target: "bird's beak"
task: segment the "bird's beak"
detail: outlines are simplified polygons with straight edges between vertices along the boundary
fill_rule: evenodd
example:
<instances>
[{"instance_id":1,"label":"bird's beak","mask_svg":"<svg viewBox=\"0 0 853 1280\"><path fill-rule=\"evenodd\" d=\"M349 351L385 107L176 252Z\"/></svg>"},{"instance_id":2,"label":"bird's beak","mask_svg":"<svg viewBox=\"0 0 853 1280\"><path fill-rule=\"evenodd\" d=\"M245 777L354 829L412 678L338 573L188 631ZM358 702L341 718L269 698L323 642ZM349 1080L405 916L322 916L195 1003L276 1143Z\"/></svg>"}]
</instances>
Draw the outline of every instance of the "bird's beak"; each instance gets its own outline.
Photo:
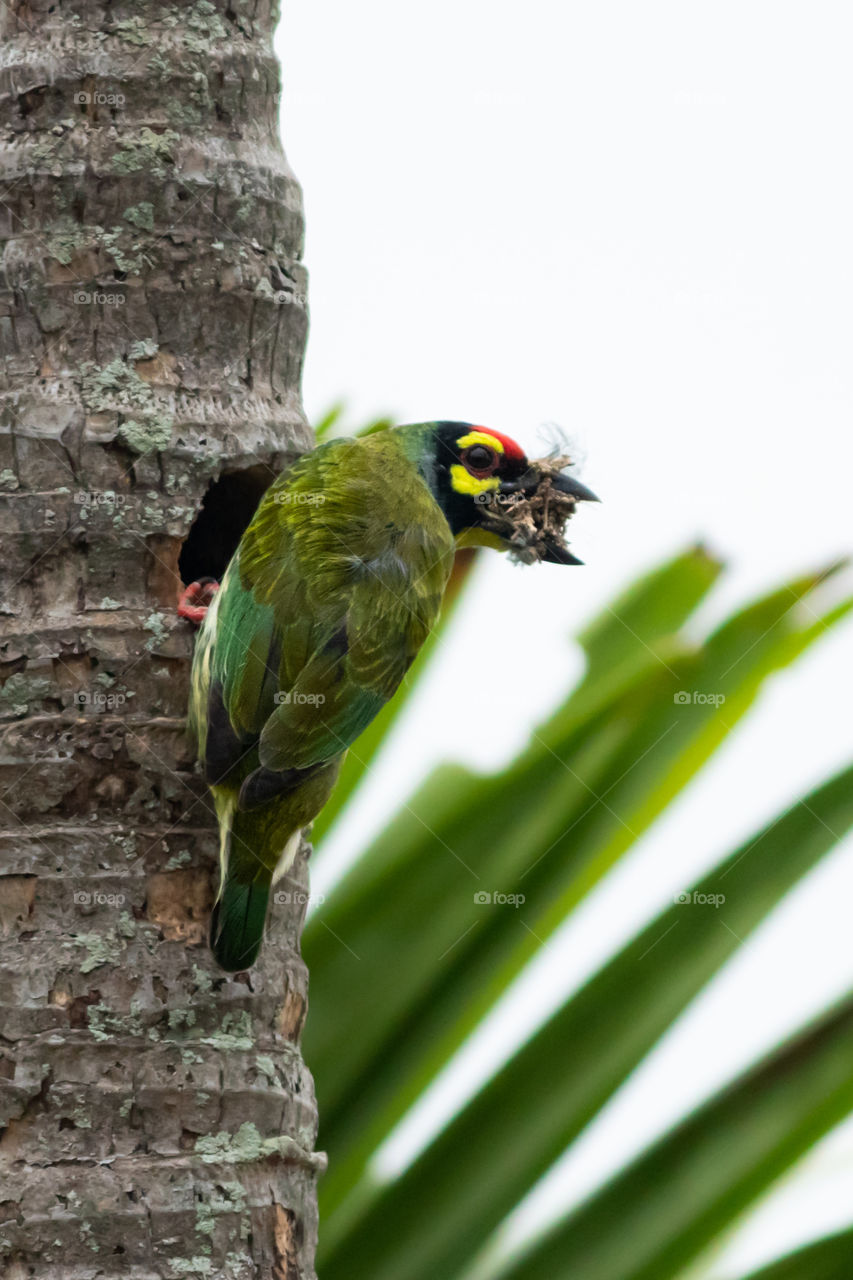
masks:
<instances>
[{"instance_id":1,"label":"bird's beak","mask_svg":"<svg viewBox=\"0 0 853 1280\"><path fill-rule=\"evenodd\" d=\"M567 547L558 545L554 543L548 543L546 552L542 555L541 560L544 563L551 563L569 565L582 565L585 563L573 554Z\"/></svg>"},{"instance_id":2,"label":"bird's beak","mask_svg":"<svg viewBox=\"0 0 853 1280\"><path fill-rule=\"evenodd\" d=\"M565 472L554 472L549 469L547 473L553 487L576 502L588 501L595 502L601 501L590 489L574 476ZM528 471L517 480L506 482L499 487L502 494L521 493L526 495L533 494L543 479L543 471L535 461L530 464ZM547 541L545 553L541 556L542 562L569 565L580 565L584 563L565 546L555 541Z\"/></svg>"},{"instance_id":3,"label":"bird's beak","mask_svg":"<svg viewBox=\"0 0 853 1280\"><path fill-rule=\"evenodd\" d=\"M559 491L573 498L576 502L583 501L599 502L600 500L592 491L575 477L564 472L551 476L553 486Z\"/></svg>"},{"instance_id":4,"label":"bird's beak","mask_svg":"<svg viewBox=\"0 0 853 1280\"><path fill-rule=\"evenodd\" d=\"M553 487L575 500L575 502L584 501L600 502L600 500L592 491L575 477L564 472L548 473ZM502 482L498 491L502 494L521 493L530 494L537 489L543 478L543 473L534 461L520 479Z\"/></svg>"},{"instance_id":5,"label":"bird's beak","mask_svg":"<svg viewBox=\"0 0 853 1280\"><path fill-rule=\"evenodd\" d=\"M575 477L565 472L560 472L550 478L555 489L578 502L584 501L599 502L600 500L591 490ZM555 544L551 544L542 559L546 563L551 563L573 565L582 565L584 562L574 555L567 547Z\"/></svg>"}]
</instances>

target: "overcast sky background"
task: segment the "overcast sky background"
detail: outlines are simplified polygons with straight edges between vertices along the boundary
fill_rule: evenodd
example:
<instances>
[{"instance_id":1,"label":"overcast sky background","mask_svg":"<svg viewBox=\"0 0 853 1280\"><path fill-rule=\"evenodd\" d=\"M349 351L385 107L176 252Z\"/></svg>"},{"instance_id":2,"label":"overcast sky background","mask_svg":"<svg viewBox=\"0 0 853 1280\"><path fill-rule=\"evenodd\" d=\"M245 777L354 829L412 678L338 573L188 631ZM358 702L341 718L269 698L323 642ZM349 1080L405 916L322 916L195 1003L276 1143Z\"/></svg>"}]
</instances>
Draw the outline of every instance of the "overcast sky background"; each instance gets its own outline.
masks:
<instances>
[{"instance_id":1,"label":"overcast sky background","mask_svg":"<svg viewBox=\"0 0 853 1280\"><path fill-rule=\"evenodd\" d=\"M586 567L521 570L490 556L401 732L314 873L320 891L384 819L388 796L406 795L435 761L472 750L469 718L482 716L474 763L491 768L510 757L580 671L573 631L632 577L699 537L730 562L730 572L704 614L709 621L756 592L850 550L853 437L853 240L851 10L843 3L568 3L435 0L426 10L375 0L352 4L287 0L277 46L284 65L283 131L287 153L305 194L311 321L304 392L313 420L344 396L354 423L386 411L400 422L454 417L514 434L533 453L542 423L561 423L603 504L580 512L571 539ZM759 708L619 871L605 882L387 1148L382 1168L396 1169L506 1051L510 1021L532 1027L625 937L738 840L852 756L849 624L766 689ZM848 840L781 907L687 1014L520 1213L513 1239L568 1205L680 1113L853 981L850 908L853 843ZM727 1280L786 1246L853 1218L853 1128L847 1125L785 1183L702 1274ZM484 653L524 695L497 718L483 681L467 684L464 702L452 696Z\"/></svg>"}]
</instances>

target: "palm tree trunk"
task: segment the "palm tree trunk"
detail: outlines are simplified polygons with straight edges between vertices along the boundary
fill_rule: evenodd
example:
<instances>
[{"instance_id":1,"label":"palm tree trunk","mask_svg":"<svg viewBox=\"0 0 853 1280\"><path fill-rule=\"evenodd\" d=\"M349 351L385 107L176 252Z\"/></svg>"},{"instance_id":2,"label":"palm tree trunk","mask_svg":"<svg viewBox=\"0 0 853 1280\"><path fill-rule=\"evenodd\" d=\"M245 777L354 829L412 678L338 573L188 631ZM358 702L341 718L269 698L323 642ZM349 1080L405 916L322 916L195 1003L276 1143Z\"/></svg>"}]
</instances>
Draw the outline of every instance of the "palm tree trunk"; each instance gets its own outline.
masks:
<instances>
[{"instance_id":1,"label":"palm tree trunk","mask_svg":"<svg viewBox=\"0 0 853 1280\"><path fill-rule=\"evenodd\" d=\"M278 70L270 47L276 12L267 0L197 0L184 4L16 1L0 7L2 144L0 330L0 484L4 554L0 558L0 1127L0 1271L5 1277L266 1277L311 1280L316 1227L313 1085L298 1051L308 983L298 951L306 877L304 856L280 888L261 960L251 973L226 977L213 967L204 940L217 859L213 816L183 729L193 632L174 612L181 579L220 573L259 496L281 465L312 441L298 397L306 328L301 196L278 139Z\"/></svg>"}]
</instances>

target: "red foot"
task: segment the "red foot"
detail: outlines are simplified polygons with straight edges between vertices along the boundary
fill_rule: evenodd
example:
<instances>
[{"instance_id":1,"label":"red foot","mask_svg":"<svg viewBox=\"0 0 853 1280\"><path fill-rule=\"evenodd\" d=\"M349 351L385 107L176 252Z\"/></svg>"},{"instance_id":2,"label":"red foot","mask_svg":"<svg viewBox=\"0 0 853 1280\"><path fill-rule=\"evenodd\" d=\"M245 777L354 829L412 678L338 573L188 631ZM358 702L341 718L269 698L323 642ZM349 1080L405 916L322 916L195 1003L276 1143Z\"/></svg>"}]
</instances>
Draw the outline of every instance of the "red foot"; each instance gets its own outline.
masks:
<instances>
[{"instance_id":1,"label":"red foot","mask_svg":"<svg viewBox=\"0 0 853 1280\"><path fill-rule=\"evenodd\" d=\"M196 626L200 626L206 615L215 593L219 588L219 584L211 578L203 578L189 584L182 593L179 600L177 610L179 616L188 620Z\"/></svg>"}]
</instances>

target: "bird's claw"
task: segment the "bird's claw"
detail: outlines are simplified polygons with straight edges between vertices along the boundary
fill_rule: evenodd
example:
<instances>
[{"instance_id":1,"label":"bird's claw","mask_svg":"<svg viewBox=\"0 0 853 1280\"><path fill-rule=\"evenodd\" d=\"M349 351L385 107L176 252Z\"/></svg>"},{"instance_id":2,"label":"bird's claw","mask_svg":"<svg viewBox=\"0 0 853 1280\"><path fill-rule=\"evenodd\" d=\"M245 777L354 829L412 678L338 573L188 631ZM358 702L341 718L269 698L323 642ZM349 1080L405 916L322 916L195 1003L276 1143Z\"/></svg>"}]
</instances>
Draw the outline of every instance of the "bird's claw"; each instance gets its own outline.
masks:
<instances>
[{"instance_id":1,"label":"bird's claw","mask_svg":"<svg viewBox=\"0 0 853 1280\"><path fill-rule=\"evenodd\" d=\"M179 599L177 610L179 617L184 618L199 627L203 621L212 602L214 594L219 588L219 583L211 578L203 578L186 585Z\"/></svg>"}]
</instances>

